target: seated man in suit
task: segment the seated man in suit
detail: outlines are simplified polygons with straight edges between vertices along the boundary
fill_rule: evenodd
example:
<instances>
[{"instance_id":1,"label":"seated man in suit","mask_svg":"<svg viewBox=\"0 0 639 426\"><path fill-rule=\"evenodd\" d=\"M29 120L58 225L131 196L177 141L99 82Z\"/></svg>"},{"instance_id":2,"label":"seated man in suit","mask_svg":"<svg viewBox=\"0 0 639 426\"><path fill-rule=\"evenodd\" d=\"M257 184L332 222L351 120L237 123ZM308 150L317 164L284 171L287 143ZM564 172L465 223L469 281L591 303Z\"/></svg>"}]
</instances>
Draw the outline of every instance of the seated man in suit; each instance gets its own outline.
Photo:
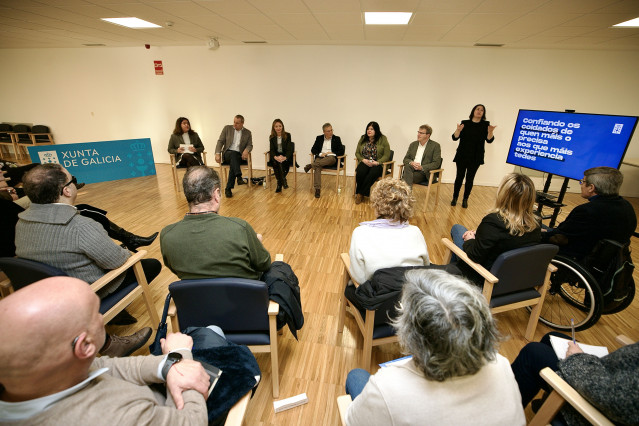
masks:
<instances>
[{"instance_id":1,"label":"seated man in suit","mask_svg":"<svg viewBox=\"0 0 639 426\"><path fill-rule=\"evenodd\" d=\"M261 234L256 234L252 227L242 219L218 215L221 201L220 182L217 172L205 166L196 166L188 169L183 180L184 193L189 205L189 211L181 221L167 226L161 231L160 242L164 264L181 279L192 279L234 277L258 280L271 266L270 254L261 243Z\"/></svg>"},{"instance_id":2,"label":"seated man in suit","mask_svg":"<svg viewBox=\"0 0 639 426\"><path fill-rule=\"evenodd\" d=\"M619 170L609 167L596 167L584 171L584 179L580 181L581 194L588 202L580 205L573 209L564 221L554 229L542 229L542 242L549 242L559 246L561 254L581 259L590 253L598 242L603 239L610 239L626 245L636 228L637 220L633 207L628 201L619 196L619 190L623 181L623 176Z\"/></svg>"},{"instance_id":3,"label":"seated man in suit","mask_svg":"<svg viewBox=\"0 0 639 426\"><path fill-rule=\"evenodd\" d=\"M424 124L419 127L418 131L417 140L411 143L403 160L404 168L402 179L412 188L413 183L420 183L424 181L428 182L430 170L438 169L441 165L441 149L440 144L430 139L432 132L432 128L428 125Z\"/></svg>"},{"instance_id":4,"label":"seated man in suit","mask_svg":"<svg viewBox=\"0 0 639 426\"><path fill-rule=\"evenodd\" d=\"M336 157L344 155L345 147L342 145L340 137L333 134L333 130L330 123L325 123L322 127L323 131L323 135L318 135L310 152L316 156L314 160L311 164L307 164L304 168L305 174L312 168L314 172L314 180L315 198L320 198L321 186L321 172L323 167L332 166L336 164Z\"/></svg>"},{"instance_id":5,"label":"seated man in suit","mask_svg":"<svg viewBox=\"0 0 639 426\"><path fill-rule=\"evenodd\" d=\"M220 163L224 162L229 163L229 176L225 190L225 197L231 198L236 178L238 186L245 184L243 179L240 165L241 160L247 160L249 154L252 150L252 136L251 131L243 127L244 123L244 117L238 114L234 118L233 125L226 125L223 129L218 140L215 151L215 158L216 162Z\"/></svg>"},{"instance_id":6,"label":"seated man in suit","mask_svg":"<svg viewBox=\"0 0 639 426\"><path fill-rule=\"evenodd\" d=\"M106 338L102 317L99 311L99 299L85 282L72 277L53 277L31 284L0 300L0 379L0 422L21 425L81 424L92 425L111 423L119 426L144 424L163 425L207 425L208 419L205 399L208 394L209 377L200 363L192 360L191 350L193 343L191 337L180 333L170 334L162 342L162 350L165 356L141 356L125 358L95 357ZM166 383L166 392L160 393L147 385Z\"/></svg>"}]
</instances>

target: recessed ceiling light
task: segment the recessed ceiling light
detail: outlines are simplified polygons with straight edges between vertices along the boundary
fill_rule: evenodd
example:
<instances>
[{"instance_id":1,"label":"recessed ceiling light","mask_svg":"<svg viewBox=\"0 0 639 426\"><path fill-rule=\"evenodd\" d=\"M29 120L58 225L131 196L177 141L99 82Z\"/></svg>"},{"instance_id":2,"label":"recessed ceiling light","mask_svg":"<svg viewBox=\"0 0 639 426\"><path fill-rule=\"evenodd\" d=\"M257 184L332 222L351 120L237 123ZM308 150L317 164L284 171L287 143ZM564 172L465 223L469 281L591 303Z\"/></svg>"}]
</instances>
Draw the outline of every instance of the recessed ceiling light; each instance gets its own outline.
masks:
<instances>
[{"instance_id":1,"label":"recessed ceiling light","mask_svg":"<svg viewBox=\"0 0 639 426\"><path fill-rule=\"evenodd\" d=\"M161 26L133 17L127 17L123 18L100 18L103 20L111 23L129 28L139 29L144 28L161 28Z\"/></svg>"},{"instance_id":2,"label":"recessed ceiling light","mask_svg":"<svg viewBox=\"0 0 639 426\"><path fill-rule=\"evenodd\" d=\"M639 18L637 18L627 21L614 25L612 26L615 27L639 27Z\"/></svg>"},{"instance_id":3,"label":"recessed ceiling light","mask_svg":"<svg viewBox=\"0 0 639 426\"><path fill-rule=\"evenodd\" d=\"M407 12L365 12L365 23L368 25L407 25L413 13Z\"/></svg>"}]
</instances>

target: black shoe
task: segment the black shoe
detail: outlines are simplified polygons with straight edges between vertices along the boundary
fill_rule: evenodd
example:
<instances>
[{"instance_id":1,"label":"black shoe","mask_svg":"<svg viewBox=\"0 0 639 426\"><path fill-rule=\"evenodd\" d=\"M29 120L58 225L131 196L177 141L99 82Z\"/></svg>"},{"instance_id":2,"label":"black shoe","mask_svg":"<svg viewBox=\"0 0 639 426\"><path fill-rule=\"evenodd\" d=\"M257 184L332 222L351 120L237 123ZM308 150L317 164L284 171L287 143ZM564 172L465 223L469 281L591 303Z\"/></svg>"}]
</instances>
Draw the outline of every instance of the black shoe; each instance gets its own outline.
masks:
<instances>
[{"instance_id":1,"label":"black shoe","mask_svg":"<svg viewBox=\"0 0 639 426\"><path fill-rule=\"evenodd\" d=\"M282 191L282 184L281 186L278 182L275 192L276 193L281 193Z\"/></svg>"},{"instance_id":2,"label":"black shoe","mask_svg":"<svg viewBox=\"0 0 639 426\"><path fill-rule=\"evenodd\" d=\"M468 206L468 199L464 198L466 199L463 199L462 204L462 208L467 208Z\"/></svg>"},{"instance_id":3,"label":"black shoe","mask_svg":"<svg viewBox=\"0 0 639 426\"><path fill-rule=\"evenodd\" d=\"M315 198L320 198L320 189L316 189L315 192Z\"/></svg>"},{"instance_id":4,"label":"black shoe","mask_svg":"<svg viewBox=\"0 0 639 426\"><path fill-rule=\"evenodd\" d=\"M451 202L450 205L452 206L456 206L457 202L457 198L455 197L454 197Z\"/></svg>"},{"instance_id":5,"label":"black shoe","mask_svg":"<svg viewBox=\"0 0 639 426\"><path fill-rule=\"evenodd\" d=\"M288 189L289 187L285 178L283 182L283 187L284 189Z\"/></svg>"},{"instance_id":6,"label":"black shoe","mask_svg":"<svg viewBox=\"0 0 639 426\"><path fill-rule=\"evenodd\" d=\"M307 173L308 173L308 171L312 168L311 164L307 164L304 168L304 172Z\"/></svg>"},{"instance_id":7,"label":"black shoe","mask_svg":"<svg viewBox=\"0 0 639 426\"><path fill-rule=\"evenodd\" d=\"M137 319L125 310L120 311L115 317L108 322L108 325L131 325L137 323Z\"/></svg>"},{"instance_id":8,"label":"black shoe","mask_svg":"<svg viewBox=\"0 0 639 426\"><path fill-rule=\"evenodd\" d=\"M232 198L233 196L232 192L230 188L226 188L225 191L225 196L228 198Z\"/></svg>"},{"instance_id":9,"label":"black shoe","mask_svg":"<svg viewBox=\"0 0 639 426\"><path fill-rule=\"evenodd\" d=\"M237 177L237 185L243 185L247 184L247 180L246 182L242 177Z\"/></svg>"}]
</instances>

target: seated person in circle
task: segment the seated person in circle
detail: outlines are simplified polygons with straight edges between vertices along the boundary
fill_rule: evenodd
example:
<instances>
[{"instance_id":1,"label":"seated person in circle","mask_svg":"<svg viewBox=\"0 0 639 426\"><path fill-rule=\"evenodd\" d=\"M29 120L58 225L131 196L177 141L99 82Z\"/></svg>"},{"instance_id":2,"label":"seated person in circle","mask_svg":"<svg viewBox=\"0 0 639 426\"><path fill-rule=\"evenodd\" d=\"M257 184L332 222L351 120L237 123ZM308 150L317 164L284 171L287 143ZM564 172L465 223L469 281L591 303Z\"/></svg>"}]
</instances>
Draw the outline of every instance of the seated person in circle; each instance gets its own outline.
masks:
<instances>
[{"instance_id":1,"label":"seated person in circle","mask_svg":"<svg viewBox=\"0 0 639 426\"><path fill-rule=\"evenodd\" d=\"M383 163L390 160L390 146L386 136L383 135L377 122L373 121L367 124L365 134L361 136L358 142L355 154L359 163L355 171L356 183L356 204L360 204L363 200L363 197L368 197L372 186L383 173Z\"/></svg>"},{"instance_id":2,"label":"seated person in circle","mask_svg":"<svg viewBox=\"0 0 639 426\"><path fill-rule=\"evenodd\" d=\"M414 198L408 185L403 181L387 178L379 181L374 185L371 194L371 204L375 211L376 220L363 222L353 231L349 253L350 259L350 266L352 277L360 284L370 279L376 270L396 266L422 266L430 264L426 242L419 228L408 223L413 211Z\"/></svg>"},{"instance_id":3,"label":"seated person in circle","mask_svg":"<svg viewBox=\"0 0 639 426\"><path fill-rule=\"evenodd\" d=\"M331 123L325 123L322 127L323 131L323 135L318 135L311 149L311 153L315 155L313 162L306 165L304 168L305 174L312 168L314 172L313 177L313 183L315 191L315 198L320 198L321 182L321 172L323 167L334 166L337 161L336 157L344 155L345 147L341 142L341 138L333 134L333 129Z\"/></svg>"},{"instance_id":4,"label":"seated person in circle","mask_svg":"<svg viewBox=\"0 0 639 426\"><path fill-rule=\"evenodd\" d=\"M286 177L292 164L293 160L294 145L293 145L290 133L286 132L283 122L279 119L275 119L272 124L272 128L269 140L270 148L270 159L277 182L276 193L280 193L284 187L284 190L288 188Z\"/></svg>"},{"instance_id":5,"label":"seated person in circle","mask_svg":"<svg viewBox=\"0 0 639 426\"><path fill-rule=\"evenodd\" d=\"M351 370L346 381L346 391L353 399L346 416L346 424L351 426L360 425L372 426L379 425L524 425L526 421L517 385L507 359L497 352L499 335L487 302L480 292L465 280L442 271L434 270L413 270L406 272L398 318L393 323L404 355L412 355L412 359L379 369L373 376L363 369Z\"/></svg>"},{"instance_id":6,"label":"seated person in circle","mask_svg":"<svg viewBox=\"0 0 639 426\"><path fill-rule=\"evenodd\" d=\"M186 168L203 164L201 154L205 150L198 134L191 129L189 118L183 117L178 117L176 124L172 134L171 134L168 146L168 153L176 155L176 163L178 168Z\"/></svg>"},{"instance_id":7,"label":"seated person in circle","mask_svg":"<svg viewBox=\"0 0 639 426\"><path fill-rule=\"evenodd\" d=\"M536 244L541 241L541 230L539 222L532 211L536 193L532 179L522 174L512 173L505 176L498 189L494 208L482 220L476 231L468 230L462 225L457 224L452 227L451 234L454 243L465 251L469 258L489 270L499 255L507 251ZM455 256L446 270L455 274L461 274L477 284L482 286L484 279L463 261L457 260Z\"/></svg>"},{"instance_id":8,"label":"seated person in circle","mask_svg":"<svg viewBox=\"0 0 639 426\"><path fill-rule=\"evenodd\" d=\"M430 170L438 169L441 165L441 149L440 144L430 138L432 133L432 129L429 125L425 124L419 127L417 134L417 140L411 143L403 160L404 168L402 178L411 188L414 182L418 184L423 182L427 185L429 180Z\"/></svg>"}]
</instances>

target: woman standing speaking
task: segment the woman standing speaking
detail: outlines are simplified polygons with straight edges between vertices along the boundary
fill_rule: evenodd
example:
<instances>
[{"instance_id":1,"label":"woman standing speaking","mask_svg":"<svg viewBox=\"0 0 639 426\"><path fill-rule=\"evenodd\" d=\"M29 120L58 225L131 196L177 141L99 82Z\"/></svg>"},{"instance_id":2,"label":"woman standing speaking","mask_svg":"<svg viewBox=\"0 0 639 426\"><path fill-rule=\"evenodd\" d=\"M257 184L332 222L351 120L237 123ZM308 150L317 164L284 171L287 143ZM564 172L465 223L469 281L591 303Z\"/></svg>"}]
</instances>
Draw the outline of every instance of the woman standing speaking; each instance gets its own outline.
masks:
<instances>
[{"instance_id":1,"label":"woman standing speaking","mask_svg":"<svg viewBox=\"0 0 639 426\"><path fill-rule=\"evenodd\" d=\"M492 143L494 139L493 133L496 126L491 126L489 121L486 120L485 105L479 104L474 106L469 116L469 120L464 120L459 124L452 136L453 141L460 141L453 161L456 163L457 169L453 195L451 206L456 206L460 190L465 177L466 180L462 204L463 209L468 207L468 199L472 189L475 175L480 165L484 163L484 142Z\"/></svg>"}]
</instances>

